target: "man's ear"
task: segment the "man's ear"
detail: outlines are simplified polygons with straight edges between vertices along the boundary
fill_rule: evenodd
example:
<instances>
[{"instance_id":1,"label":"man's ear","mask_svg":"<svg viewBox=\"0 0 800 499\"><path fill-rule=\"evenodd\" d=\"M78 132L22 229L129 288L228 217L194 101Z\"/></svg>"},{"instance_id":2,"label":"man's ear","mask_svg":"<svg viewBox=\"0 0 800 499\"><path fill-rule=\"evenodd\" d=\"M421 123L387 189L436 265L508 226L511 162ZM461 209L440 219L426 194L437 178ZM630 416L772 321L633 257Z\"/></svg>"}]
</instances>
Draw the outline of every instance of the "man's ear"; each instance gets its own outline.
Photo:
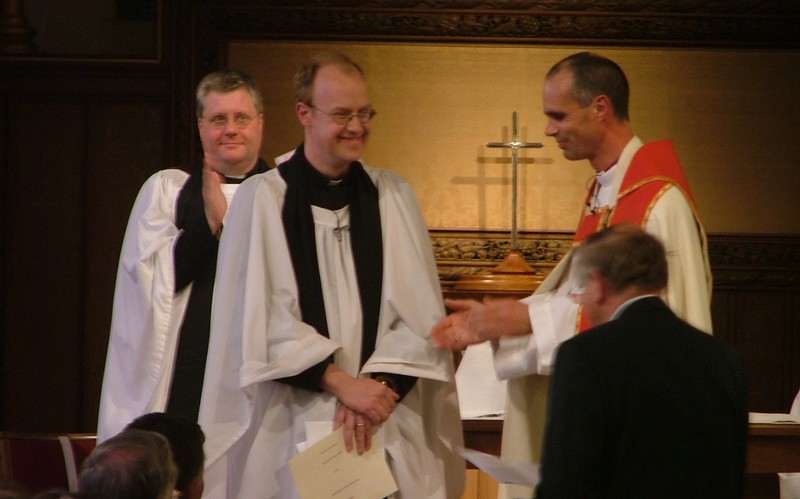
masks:
<instances>
[{"instance_id":1,"label":"man's ear","mask_svg":"<svg viewBox=\"0 0 800 499\"><path fill-rule=\"evenodd\" d=\"M613 107L609 98L605 95L602 94L595 97L591 104L596 118L600 121L605 120L609 115L613 115Z\"/></svg>"},{"instance_id":2,"label":"man's ear","mask_svg":"<svg viewBox=\"0 0 800 499\"><path fill-rule=\"evenodd\" d=\"M607 299L609 290L606 279L596 270L590 270L587 275L588 279L586 284L585 291L586 300L596 304L602 304Z\"/></svg>"},{"instance_id":3,"label":"man's ear","mask_svg":"<svg viewBox=\"0 0 800 499\"><path fill-rule=\"evenodd\" d=\"M296 114L301 124L305 127L310 126L311 122L311 110L309 106L302 102L298 102L296 105Z\"/></svg>"}]
</instances>

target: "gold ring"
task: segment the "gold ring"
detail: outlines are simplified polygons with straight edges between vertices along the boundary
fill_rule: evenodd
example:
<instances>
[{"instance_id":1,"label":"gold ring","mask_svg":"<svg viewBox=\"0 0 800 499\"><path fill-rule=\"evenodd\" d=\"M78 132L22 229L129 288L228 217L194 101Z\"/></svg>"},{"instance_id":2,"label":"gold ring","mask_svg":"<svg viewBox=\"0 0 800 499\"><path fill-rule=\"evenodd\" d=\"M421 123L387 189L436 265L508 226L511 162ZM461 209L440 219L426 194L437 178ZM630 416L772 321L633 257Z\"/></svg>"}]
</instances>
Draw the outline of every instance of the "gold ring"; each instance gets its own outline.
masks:
<instances>
[{"instance_id":1,"label":"gold ring","mask_svg":"<svg viewBox=\"0 0 800 499\"><path fill-rule=\"evenodd\" d=\"M358 423L357 422L356 427L365 427L365 424L363 423Z\"/></svg>"}]
</instances>

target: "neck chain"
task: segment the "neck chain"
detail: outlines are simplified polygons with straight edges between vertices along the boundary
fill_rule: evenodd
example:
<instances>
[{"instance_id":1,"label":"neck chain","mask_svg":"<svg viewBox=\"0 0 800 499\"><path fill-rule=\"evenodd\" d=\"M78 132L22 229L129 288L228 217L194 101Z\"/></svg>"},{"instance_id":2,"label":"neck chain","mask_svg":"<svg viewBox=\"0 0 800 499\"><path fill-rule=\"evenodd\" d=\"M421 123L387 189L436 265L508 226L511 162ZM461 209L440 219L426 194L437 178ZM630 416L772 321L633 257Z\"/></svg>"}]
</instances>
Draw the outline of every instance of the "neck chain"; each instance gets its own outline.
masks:
<instances>
[{"instance_id":1,"label":"neck chain","mask_svg":"<svg viewBox=\"0 0 800 499\"><path fill-rule=\"evenodd\" d=\"M602 186L600 179L603 174L610 174L610 171L617 165L618 159L611 163L608 167L600 171L598 171L591 177L587 181L587 191L590 187L592 179L594 179L594 186L589 201L589 207L590 213L595 214L602 208L600 205L599 194Z\"/></svg>"},{"instance_id":2,"label":"neck chain","mask_svg":"<svg viewBox=\"0 0 800 499\"><path fill-rule=\"evenodd\" d=\"M588 179L587 178L586 186L587 192L591 187L592 192L590 197L588 201L588 207L591 214L596 214L599 209L599 196L600 186L599 177L602 172L598 172ZM591 184L594 179L594 185Z\"/></svg>"},{"instance_id":3,"label":"neck chain","mask_svg":"<svg viewBox=\"0 0 800 499\"><path fill-rule=\"evenodd\" d=\"M337 221L336 226L333 230L333 232L337 240L337 241L341 242L342 238L342 232L348 230L349 230L349 224L344 225L340 225L339 215L337 211L333 211Z\"/></svg>"}]
</instances>

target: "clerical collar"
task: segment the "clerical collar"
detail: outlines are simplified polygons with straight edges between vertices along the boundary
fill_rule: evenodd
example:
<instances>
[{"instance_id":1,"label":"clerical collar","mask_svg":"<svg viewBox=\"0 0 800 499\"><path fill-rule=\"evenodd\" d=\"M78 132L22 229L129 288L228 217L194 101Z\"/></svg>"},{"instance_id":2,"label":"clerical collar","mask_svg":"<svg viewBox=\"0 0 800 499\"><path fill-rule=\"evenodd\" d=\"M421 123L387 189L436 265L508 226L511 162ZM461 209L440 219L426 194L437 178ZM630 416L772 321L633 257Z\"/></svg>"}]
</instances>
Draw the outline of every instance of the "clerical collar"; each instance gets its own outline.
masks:
<instances>
[{"instance_id":1,"label":"clerical collar","mask_svg":"<svg viewBox=\"0 0 800 499\"><path fill-rule=\"evenodd\" d=\"M611 204L611 189L614 181L617 164L615 163L609 168L603 171L597 172L595 175L595 182L589 208L592 213L596 213L598 209Z\"/></svg>"},{"instance_id":2,"label":"clerical collar","mask_svg":"<svg viewBox=\"0 0 800 499\"><path fill-rule=\"evenodd\" d=\"M349 204L350 191L349 186L351 182L350 173L350 169L341 179L331 179L327 177L314 168L307 159L302 162L302 167L306 169L308 182L308 190L311 204L330 210L338 210Z\"/></svg>"},{"instance_id":3,"label":"clerical collar","mask_svg":"<svg viewBox=\"0 0 800 499\"><path fill-rule=\"evenodd\" d=\"M247 177L247 175L237 176L232 176L224 175L226 183L229 184L239 184L244 181Z\"/></svg>"},{"instance_id":4,"label":"clerical collar","mask_svg":"<svg viewBox=\"0 0 800 499\"><path fill-rule=\"evenodd\" d=\"M600 172L596 173L596 178L599 185L601 189L610 186L613 181L614 177L614 173L618 164L616 162L605 170Z\"/></svg>"},{"instance_id":5,"label":"clerical collar","mask_svg":"<svg viewBox=\"0 0 800 499\"><path fill-rule=\"evenodd\" d=\"M261 158L257 158L255 164L249 171L242 175L223 175L225 179L225 184L240 184L246 179L255 174L260 173L266 172L268 170L268 166Z\"/></svg>"}]
</instances>

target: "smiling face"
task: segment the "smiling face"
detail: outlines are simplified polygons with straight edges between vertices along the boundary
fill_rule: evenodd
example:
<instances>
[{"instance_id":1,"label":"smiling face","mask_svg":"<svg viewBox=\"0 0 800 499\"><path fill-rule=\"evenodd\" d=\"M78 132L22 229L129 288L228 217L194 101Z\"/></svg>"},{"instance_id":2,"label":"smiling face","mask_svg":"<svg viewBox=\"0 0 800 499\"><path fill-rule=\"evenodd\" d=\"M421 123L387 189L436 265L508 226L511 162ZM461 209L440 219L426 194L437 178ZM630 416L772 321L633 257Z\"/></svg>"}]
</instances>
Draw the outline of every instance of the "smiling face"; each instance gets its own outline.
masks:
<instances>
[{"instance_id":1,"label":"smiling face","mask_svg":"<svg viewBox=\"0 0 800 499\"><path fill-rule=\"evenodd\" d=\"M545 135L555 138L565 157L570 160L593 159L601 144L603 131L597 122L595 110L595 100L584 108L572 95L573 78L570 71L563 70L547 79L544 86L543 97L543 107L547 120Z\"/></svg>"},{"instance_id":2,"label":"smiling face","mask_svg":"<svg viewBox=\"0 0 800 499\"><path fill-rule=\"evenodd\" d=\"M257 111L250 93L246 88L240 88L226 93L212 91L205 95L203 116L198 118L198 129L203 148L205 160L210 163L212 169L222 174L231 175L245 175L256 163L261 143L263 123L262 115ZM245 121L248 121L246 125L242 126Z\"/></svg>"},{"instance_id":3,"label":"smiling face","mask_svg":"<svg viewBox=\"0 0 800 499\"><path fill-rule=\"evenodd\" d=\"M311 103L298 102L296 109L298 118L305 128L305 154L311 164L322 173L331 178L338 178L347 171L351 162L360 159L371 131L372 123L362 123L355 114L372 108L367 84L363 76L356 71L349 68L343 68L335 64L330 64L319 69L314 80ZM331 115L341 113L352 116L346 124L338 124Z\"/></svg>"}]
</instances>

